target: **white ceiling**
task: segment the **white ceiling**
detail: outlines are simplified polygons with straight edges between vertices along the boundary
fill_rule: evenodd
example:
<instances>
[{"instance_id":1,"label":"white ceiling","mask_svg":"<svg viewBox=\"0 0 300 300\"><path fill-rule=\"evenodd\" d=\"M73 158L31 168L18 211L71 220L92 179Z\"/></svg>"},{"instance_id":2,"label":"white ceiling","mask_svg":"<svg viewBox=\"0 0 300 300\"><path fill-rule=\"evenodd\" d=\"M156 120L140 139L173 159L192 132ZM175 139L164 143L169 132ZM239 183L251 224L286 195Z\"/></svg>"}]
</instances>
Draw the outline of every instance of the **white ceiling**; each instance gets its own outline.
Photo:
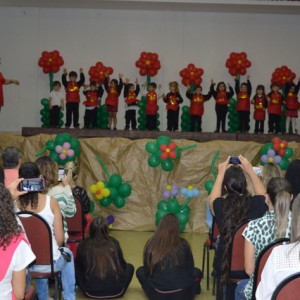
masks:
<instances>
[{"instance_id":1,"label":"white ceiling","mask_svg":"<svg viewBox=\"0 0 300 300\"><path fill-rule=\"evenodd\" d=\"M142 1L134 0L67 0L0 0L0 6L15 7L28 7L51 8L81 8L114 9L126 9L130 10L134 9L145 10L170 10L193 11L233 12L260 13L291 14L300 14L300 1L282 1L260 0L186 0L144 0Z\"/></svg>"}]
</instances>

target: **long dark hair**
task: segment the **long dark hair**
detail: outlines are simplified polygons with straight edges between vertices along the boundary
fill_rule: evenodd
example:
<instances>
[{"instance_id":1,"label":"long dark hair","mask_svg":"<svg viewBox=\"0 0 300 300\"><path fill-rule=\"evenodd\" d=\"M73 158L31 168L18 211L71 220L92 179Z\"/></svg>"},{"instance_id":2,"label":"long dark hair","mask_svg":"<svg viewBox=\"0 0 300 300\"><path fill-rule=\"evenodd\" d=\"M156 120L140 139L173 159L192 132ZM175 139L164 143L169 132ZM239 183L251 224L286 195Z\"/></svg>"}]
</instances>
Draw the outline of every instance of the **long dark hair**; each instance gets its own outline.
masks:
<instances>
[{"instance_id":1,"label":"long dark hair","mask_svg":"<svg viewBox=\"0 0 300 300\"><path fill-rule=\"evenodd\" d=\"M19 171L19 177L22 178L26 179L33 178L37 178L40 176L40 172L38 166L34 163L30 162L26 162L21 165ZM19 196L20 211L21 210L25 211L29 204L30 204L31 208L33 209L37 208L38 204L38 192L29 192L29 193Z\"/></svg>"},{"instance_id":2,"label":"long dark hair","mask_svg":"<svg viewBox=\"0 0 300 300\"><path fill-rule=\"evenodd\" d=\"M80 253L83 257L83 262L86 268L86 277L95 276L101 279L105 279L107 275L113 271L115 275L117 281L123 273L123 269L117 253L121 250L117 249L114 239L110 237L108 233L108 228L107 219L100 217L96 217L91 224L89 232L89 238L81 242L78 248L78 256Z\"/></svg>"},{"instance_id":3,"label":"long dark hair","mask_svg":"<svg viewBox=\"0 0 300 300\"><path fill-rule=\"evenodd\" d=\"M160 266L163 270L166 266L166 260L176 266L178 266L180 262L180 258L182 251L182 247L184 243L180 237L179 222L177 217L173 214L168 214L163 217L158 226L154 234L148 241L145 246L144 251L144 265L148 266L150 274L151 275L154 273L155 267Z\"/></svg>"},{"instance_id":4,"label":"long dark hair","mask_svg":"<svg viewBox=\"0 0 300 300\"><path fill-rule=\"evenodd\" d=\"M229 258L230 254L229 251L233 228L241 222L246 219L246 215L248 210L250 206L250 195L248 195L246 178L243 171L240 167L236 167L232 166L226 170L224 177L223 184L224 187L227 192L226 198L223 202L223 207L222 213L223 217L222 223L220 227L220 233L223 239L223 246L221 274L221 285L223 286L227 284L229 268Z\"/></svg>"},{"instance_id":5,"label":"long dark hair","mask_svg":"<svg viewBox=\"0 0 300 300\"><path fill-rule=\"evenodd\" d=\"M13 237L18 237L22 231L21 227L18 224L15 214L13 201L11 196L9 192L4 186L3 184L0 184L0 201L1 205L0 214L0 248L3 248L5 251L7 246L8 247L12 241Z\"/></svg>"}]
</instances>

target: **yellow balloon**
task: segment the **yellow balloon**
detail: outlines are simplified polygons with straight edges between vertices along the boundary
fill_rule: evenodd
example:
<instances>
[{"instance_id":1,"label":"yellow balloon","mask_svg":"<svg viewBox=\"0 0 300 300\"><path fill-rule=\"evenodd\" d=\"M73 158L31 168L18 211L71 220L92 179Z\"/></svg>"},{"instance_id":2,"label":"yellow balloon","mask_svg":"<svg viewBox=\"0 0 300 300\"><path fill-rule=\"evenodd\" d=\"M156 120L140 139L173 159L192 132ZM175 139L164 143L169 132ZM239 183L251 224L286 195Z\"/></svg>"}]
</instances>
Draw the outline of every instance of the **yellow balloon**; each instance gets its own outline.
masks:
<instances>
[{"instance_id":1,"label":"yellow balloon","mask_svg":"<svg viewBox=\"0 0 300 300\"><path fill-rule=\"evenodd\" d=\"M110 194L110 190L106 188L104 188L102 192L103 196L104 197L108 197Z\"/></svg>"},{"instance_id":2,"label":"yellow balloon","mask_svg":"<svg viewBox=\"0 0 300 300\"><path fill-rule=\"evenodd\" d=\"M112 229L112 224L108 225L108 228L111 229Z\"/></svg>"},{"instance_id":3,"label":"yellow balloon","mask_svg":"<svg viewBox=\"0 0 300 300\"><path fill-rule=\"evenodd\" d=\"M104 183L102 181L98 181L100 182L97 182L96 186L98 187L96 188L102 190L104 187Z\"/></svg>"},{"instance_id":4,"label":"yellow balloon","mask_svg":"<svg viewBox=\"0 0 300 300\"><path fill-rule=\"evenodd\" d=\"M97 189L96 185L94 184L93 183L90 187L90 192L94 194L96 193Z\"/></svg>"},{"instance_id":5,"label":"yellow balloon","mask_svg":"<svg viewBox=\"0 0 300 300\"><path fill-rule=\"evenodd\" d=\"M170 191L172 189L171 185L167 185L166 188L166 190Z\"/></svg>"},{"instance_id":6,"label":"yellow balloon","mask_svg":"<svg viewBox=\"0 0 300 300\"><path fill-rule=\"evenodd\" d=\"M96 194L96 198L99 200L103 199L103 194L102 193L100 194Z\"/></svg>"}]
</instances>

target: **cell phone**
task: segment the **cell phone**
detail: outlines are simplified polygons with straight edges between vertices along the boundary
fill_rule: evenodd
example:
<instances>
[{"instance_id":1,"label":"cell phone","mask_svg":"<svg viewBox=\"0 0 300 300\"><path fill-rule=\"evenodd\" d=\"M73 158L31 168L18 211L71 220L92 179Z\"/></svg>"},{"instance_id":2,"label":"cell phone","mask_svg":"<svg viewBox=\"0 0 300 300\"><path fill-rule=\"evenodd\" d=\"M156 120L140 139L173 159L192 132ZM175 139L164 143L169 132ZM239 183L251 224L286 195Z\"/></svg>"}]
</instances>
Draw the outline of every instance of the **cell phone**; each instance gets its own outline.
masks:
<instances>
[{"instance_id":1,"label":"cell phone","mask_svg":"<svg viewBox=\"0 0 300 300\"><path fill-rule=\"evenodd\" d=\"M253 169L256 174L261 176L263 174L263 170L262 167L253 167Z\"/></svg>"},{"instance_id":2,"label":"cell phone","mask_svg":"<svg viewBox=\"0 0 300 300\"><path fill-rule=\"evenodd\" d=\"M45 189L45 183L43 178L31 178L29 179L25 179L20 182L20 191L35 192L44 191Z\"/></svg>"},{"instance_id":3,"label":"cell phone","mask_svg":"<svg viewBox=\"0 0 300 300\"><path fill-rule=\"evenodd\" d=\"M58 171L58 181L63 181L65 176L65 169L63 168L59 168Z\"/></svg>"},{"instance_id":4,"label":"cell phone","mask_svg":"<svg viewBox=\"0 0 300 300\"><path fill-rule=\"evenodd\" d=\"M231 156L229 160L229 164L236 164L234 165L238 164L241 164L240 159L236 156Z\"/></svg>"}]
</instances>

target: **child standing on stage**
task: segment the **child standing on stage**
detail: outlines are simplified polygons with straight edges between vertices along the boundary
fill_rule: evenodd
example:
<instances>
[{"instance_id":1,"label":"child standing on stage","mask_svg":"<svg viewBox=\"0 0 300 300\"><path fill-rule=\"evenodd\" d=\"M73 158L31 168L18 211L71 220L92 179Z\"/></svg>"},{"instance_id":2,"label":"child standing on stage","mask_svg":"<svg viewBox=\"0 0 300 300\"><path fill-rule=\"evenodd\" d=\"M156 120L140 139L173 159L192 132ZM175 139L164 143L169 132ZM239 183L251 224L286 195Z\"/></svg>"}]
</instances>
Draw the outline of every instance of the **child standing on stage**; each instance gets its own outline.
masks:
<instances>
[{"instance_id":1,"label":"child standing on stage","mask_svg":"<svg viewBox=\"0 0 300 300\"><path fill-rule=\"evenodd\" d=\"M53 89L50 93L49 101L50 115L50 127L57 128L61 127L59 125L60 112L64 110L64 98L65 98L64 94L61 90L61 83L58 81L54 81L53 84Z\"/></svg>"},{"instance_id":2,"label":"child standing on stage","mask_svg":"<svg viewBox=\"0 0 300 300\"><path fill-rule=\"evenodd\" d=\"M105 103L107 106L108 115L109 119L109 129L112 129L112 125L113 126L113 130L116 130L117 122L117 117L116 117L118 109L118 102L123 86L123 82L122 80L123 74L119 73L119 82L115 79L113 79L109 81L109 77L107 75L104 84L105 89L107 93L107 97L105 101Z\"/></svg>"},{"instance_id":3,"label":"child standing on stage","mask_svg":"<svg viewBox=\"0 0 300 300\"><path fill-rule=\"evenodd\" d=\"M136 111L138 108L137 104L139 100L138 101L137 97L140 91L140 87L137 79L136 78L135 84L129 83L129 79L127 78L126 77L124 88L124 96L126 105L125 120L126 121L125 130L129 130L130 124L131 122L131 126L132 130L137 130L136 113Z\"/></svg>"},{"instance_id":4,"label":"child standing on stage","mask_svg":"<svg viewBox=\"0 0 300 300\"><path fill-rule=\"evenodd\" d=\"M267 95L268 105L268 113L269 117L268 120L268 124L269 128L268 133L274 133L274 129L276 134L277 134L281 132L280 123L281 125L281 120L282 106L283 102L282 99L282 95L279 91L279 87L278 84L274 83L271 86L271 92Z\"/></svg>"},{"instance_id":5,"label":"child standing on stage","mask_svg":"<svg viewBox=\"0 0 300 300\"><path fill-rule=\"evenodd\" d=\"M268 104L267 101L265 93L265 89L263 85L258 85L256 89L256 93L254 97L251 102L254 106L254 113L253 117L255 121L255 131L253 132L257 133L255 134L262 133L263 135L264 131L265 111L266 108Z\"/></svg>"},{"instance_id":6,"label":"child standing on stage","mask_svg":"<svg viewBox=\"0 0 300 300\"><path fill-rule=\"evenodd\" d=\"M170 131L177 131L178 129L179 109L179 104L183 103L183 99L181 96L179 92L178 83L175 81L169 83L169 87L170 91L167 95L163 96L163 101L168 104L166 105L167 113L167 130Z\"/></svg>"},{"instance_id":7,"label":"child standing on stage","mask_svg":"<svg viewBox=\"0 0 300 300\"><path fill-rule=\"evenodd\" d=\"M226 92L226 86L224 82L219 82L217 86L216 90L214 90L214 86L215 84L213 80L212 79L211 84L210 91L216 102L215 108L217 116L217 124L215 133L216 132L220 132L220 126L222 126L222 133L227 132L226 129L226 116L228 111L228 107L229 101L228 101L234 94L233 88L228 83L229 92Z\"/></svg>"},{"instance_id":8,"label":"child standing on stage","mask_svg":"<svg viewBox=\"0 0 300 300\"><path fill-rule=\"evenodd\" d=\"M300 86L300 77L297 85L293 84L295 83L289 84L287 83L285 87L286 96L285 97L286 110L285 114L286 118L286 133L289 133L289 126L291 122L291 125L292 132L293 134L294 130L297 135L298 133L297 125L298 111L300 107L300 103L298 101L298 94Z\"/></svg>"},{"instance_id":9,"label":"child standing on stage","mask_svg":"<svg viewBox=\"0 0 300 300\"><path fill-rule=\"evenodd\" d=\"M84 104L86 108L84 118L84 128L87 129L91 127L92 125L92 128L97 128L97 115L99 104L99 100L102 96L104 92L104 91L101 84L100 83L97 87L97 82L91 82L90 85L90 89L86 90L87 86L84 87L84 89L83 93L86 97L86 101L82 104Z\"/></svg>"},{"instance_id":10,"label":"child standing on stage","mask_svg":"<svg viewBox=\"0 0 300 300\"><path fill-rule=\"evenodd\" d=\"M66 91L66 120L65 127L68 128L70 127L72 122L72 117L73 119L73 124L74 128L79 128L79 122L78 124L79 116L79 109L80 95L79 91L81 87L84 83L85 81L85 77L83 73L83 69L81 67L80 70L80 79L77 83L77 74L74 70L69 73L69 81L67 81L67 69L63 69L62 82Z\"/></svg>"},{"instance_id":11,"label":"child standing on stage","mask_svg":"<svg viewBox=\"0 0 300 300\"><path fill-rule=\"evenodd\" d=\"M250 128L249 124L250 120L250 98L252 90L252 87L249 78L249 76L247 76L247 82L245 82L240 85L240 75L237 75L235 79L235 90L237 97L237 105L236 109L238 113L239 117L239 132L248 132Z\"/></svg>"},{"instance_id":12,"label":"child standing on stage","mask_svg":"<svg viewBox=\"0 0 300 300\"><path fill-rule=\"evenodd\" d=\"M204 102L209 100L211 98L211 94L210 92L206 95L202 95L202 88L199 84L199 86L195 86L194 91L195 92L191 92L191 89L189 85L186 94L187 98L190 99L191 103L190 109L191 121L191 131L202 132L202 116L204 112Z\"/></svg>"},{"instance_id":13,"label":"child standing on stage","mask_svg":"<svg viewBox=\"0 0 300 300\"><path fill-rule=\"evenodd\" d=\"M158 93L156 92L157 86L156 82L151 82L149 85L149 91L145 93L146 92L142 93L146 95L146 129L151 131L157 129L157 123L158 103L158 99L162 97L161 92L161 85L158 85Z\"/></svg>"}]
</instances>

